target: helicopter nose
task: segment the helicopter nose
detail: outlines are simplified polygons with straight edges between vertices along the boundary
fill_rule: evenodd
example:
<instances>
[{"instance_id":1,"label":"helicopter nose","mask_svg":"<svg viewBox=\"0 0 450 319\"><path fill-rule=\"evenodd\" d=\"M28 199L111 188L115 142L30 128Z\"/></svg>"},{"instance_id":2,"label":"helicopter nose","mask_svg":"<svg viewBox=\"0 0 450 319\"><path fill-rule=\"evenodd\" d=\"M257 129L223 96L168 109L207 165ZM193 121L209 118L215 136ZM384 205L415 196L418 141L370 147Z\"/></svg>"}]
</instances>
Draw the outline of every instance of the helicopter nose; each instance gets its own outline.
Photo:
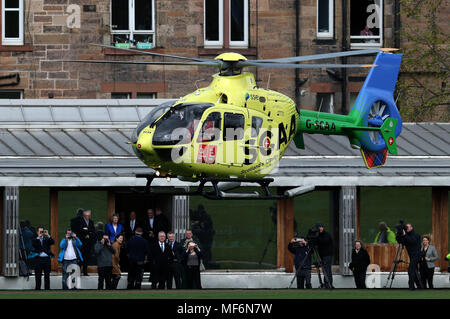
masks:
<instances>
[{"instance_id":1,"label":"helicopter nose","mask_svg":"<svg viewBox=\"0 0 450 319\"><path fill-rule=\"evenodd\" d=\"M153 152L151 137L151 134L146 134L141 132L141 133L138 138L136 143L136 147L139 152L141 152L149 154Z\"/></svg>"}]
</instances>

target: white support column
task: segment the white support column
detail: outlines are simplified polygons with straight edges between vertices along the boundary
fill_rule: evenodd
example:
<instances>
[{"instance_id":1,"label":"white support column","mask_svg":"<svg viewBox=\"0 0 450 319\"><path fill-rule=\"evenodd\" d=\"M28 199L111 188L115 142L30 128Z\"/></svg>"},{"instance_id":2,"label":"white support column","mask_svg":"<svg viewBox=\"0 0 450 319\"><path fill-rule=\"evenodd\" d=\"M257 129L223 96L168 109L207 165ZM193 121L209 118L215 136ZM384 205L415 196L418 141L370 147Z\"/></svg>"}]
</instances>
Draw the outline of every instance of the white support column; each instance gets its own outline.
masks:
<instances>
[{"instance_id":1,"label":"white support column","mask_svg":"<svg viewBox=\"0 0 450 319\"><path fill-rule=\"evenodd\" d=\"M173 196L172 214L173 218L173 232L174 230L176 241L180 241L184 239L186 229L189 229L189 196L181 195L183 196Z\"/></svg>"},{"instance_id":2,"label":"white support column","mask_svg":"<svg viewBox=\"0 0 450 319\"><path fill-rule=\"evenodd\" d=\"M352 186L350 187L341 187L339 199L339 261L341 274L346 275L350 275L352 274L348 267L351 261L351 254L356 236L356 224L357 202L357 188Z\"/></svg>"},{"instance_id":3,"label":"white support column","mask_svg":"<svg viewBox=\"0 0 450 319\"><path fill-rule=\"evenodd\" d=\"M2 237L3 245L3 272L4 276L19 276L19 197L19 187L5 187L3 195L3 239Z\"/></svg>"}]
</instances>

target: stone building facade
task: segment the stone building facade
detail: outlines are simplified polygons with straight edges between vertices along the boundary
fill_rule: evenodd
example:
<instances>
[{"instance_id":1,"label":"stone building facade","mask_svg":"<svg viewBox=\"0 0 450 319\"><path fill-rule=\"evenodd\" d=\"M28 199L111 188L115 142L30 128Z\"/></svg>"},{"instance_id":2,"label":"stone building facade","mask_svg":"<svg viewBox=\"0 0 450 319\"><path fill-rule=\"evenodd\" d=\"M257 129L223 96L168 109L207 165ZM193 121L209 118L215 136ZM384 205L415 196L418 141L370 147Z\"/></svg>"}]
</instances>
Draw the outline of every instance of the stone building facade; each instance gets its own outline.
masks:
<instances>
[{"instance_id":1,"label":"stone building facade","mask_svg":"<svg viewBox=\"0 0 450 319\"><path fill-rule=\"evenodd\" d=\"M176 98L208 84L210 78L216 71L209 67L97 64L60 62L69 59L93 59L123 61L139 60L158 61L171 59L138 54L93 46L88 43L110 44L130 37L130 33L116 34L121 25L127 25L136 40L148 37L154 47L146 50L151 52L209 58L228 51L238 52L250 59L261 59L313 54L372 47L398 47L400 43L395 31L401 26L394 13L398 11L399 0L184 0L3 0L11 6L23 7L18 11L23 17L18 28L23 40L12 45L4 41L15 31L4 25L16 20L9 18L5 8L2 13L2 42L0 46L0 76L19 74L20 79L0 79L0 90L7 92L19 91L22 98L136 98L143 97ZM291 97L303 108L346 113L363 82L368 69L330 70L318 69L284 70L265 68L253 69L259 86L279 91ZM372 63L374 56L316 61L335 63ZM360 35L367 22L373 35L362 40ZM144 34L137 25L141 20L152 31ZM210 34L219 38L210 40Z\"/></svg>"}]
</instances>

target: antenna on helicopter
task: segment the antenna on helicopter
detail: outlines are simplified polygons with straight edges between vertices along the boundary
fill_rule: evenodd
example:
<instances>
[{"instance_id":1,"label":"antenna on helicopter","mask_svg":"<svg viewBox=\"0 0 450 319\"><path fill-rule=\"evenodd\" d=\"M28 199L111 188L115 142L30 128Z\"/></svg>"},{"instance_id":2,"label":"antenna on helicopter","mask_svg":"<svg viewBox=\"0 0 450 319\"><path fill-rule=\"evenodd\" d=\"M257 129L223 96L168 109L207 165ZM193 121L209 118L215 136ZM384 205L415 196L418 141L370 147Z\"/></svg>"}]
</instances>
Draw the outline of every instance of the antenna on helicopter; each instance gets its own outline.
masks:
<instances>
[{"instance_id":1,"label":"antenna on helicopter","mask_svg":"<svg viewBox=\"0 0 450 319\"><path fill-rule=\"evenodd\" d=\"M319 107L319 109L317 113L317 119L319 119L319 116L320 114L323 101L323 99L322 97Z\"/></svg>"},{"instance_id":2,"label":"antenna on helicopter","mask_svg":"<svg viewBox=\"0 0 450 319\"><path fill-rule=\"evenodd\" d=\"M271 73L269 73L267 85L267 88L266 88L268 91L270 83Z\"/></svg>"},{"instance_id":3,"label":"antenna on helicopter","mask_svg":"<svg viewBox=\"0 0 450 319\"><path fill-rule=\"evenodd\" d=\"M397 104L397 102L401 94L401 92L399 92L395 100L395 104Z\"/></svg>"},{"instance_id":4,"label":"antenna on helicopter","mask_svg":"<svg viewBox=\"0 0 450 319\"><path fill-rule=\"evenodd\" d=\"M198 80L197 81L196 79L195 84L197 91L199 88L197 84L198 82L206 80L204 79L200 79Z\"/></svg>"}]
</instances>

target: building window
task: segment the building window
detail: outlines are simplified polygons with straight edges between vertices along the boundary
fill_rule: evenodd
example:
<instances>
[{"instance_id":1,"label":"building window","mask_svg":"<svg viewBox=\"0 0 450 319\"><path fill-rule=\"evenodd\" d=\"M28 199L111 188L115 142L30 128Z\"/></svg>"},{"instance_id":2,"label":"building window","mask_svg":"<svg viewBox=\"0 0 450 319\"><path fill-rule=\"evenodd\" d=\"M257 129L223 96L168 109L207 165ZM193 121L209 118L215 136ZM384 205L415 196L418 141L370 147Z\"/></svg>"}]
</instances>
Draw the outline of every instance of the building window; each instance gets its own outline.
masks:
<instances>
[{"instance_id":1,"label":"building window","mask_svg":"<svg viewBox=\"0 0 450 319\"><path fill-rule=\"evenodd\" d=\"M155 46L155 35L154 0L111 0L111 33L113 36L113 42L118 43L130 42L139 47L150 48Z\"/></svg>"},{"instance_id":2,"label":"building window","mask_svg":"<svg viewBox=\"0 0 450 319\"><path fill-rule=\"evenodd\" d=\"M111 93L111 98L114 99L131 99L131 93L124 93L118 92L115 92Z\"/></svg>"},{"instance_id":3,"label":"building window","mask_svg":"<svg viewBox=\"0 0 450 319\"><path fill-rule=\"evenodd\" d=\"M383 0L359 0L357 1L352 1L350 10L351 46L352 49L362 49L382 46L383 40Z\"/></svg>"},{"instance_id":4,"label":"building window","mask_svg":"<svg viewBox=\"0 0 450 319\"><path fill-rule=\"evenodd\" d=\"M23 45L23 0L2 0L2 45Z\"/></svg>"},{"instance_id":5,"label":"building window","mask_svg":"<svg viewBox=\"0 0 450 319\"><path fill-rule=\"evenodd\" d=\"M23 99L23 91L21 90L0 90L0 99Z\"/></svg>"},{"instance_id":6,"label":"building window","mask_svg":"<svg viewBox=\"0 0 450 319\"><path fill-rule=\"evenodd\" d=\"M204 43L205 47L231 48L248 47L248 35L249 23L248 14L248 0L204 0Z\"/></svg>"},{"instance_id":7,"label":"building window","mask_svg":"<svg viewBox=\"0 0 450 319\"><path fill-rule=\"evenodd\" d=\"M317 38L333 38L334 34L334 0L317 0L317 23L316 21L317 29Z\"/></svg>"},{"instance_id":8,"label":"building window","mask_svg":"<svg viewBox=\"0 0 450 319\"><path fill-rule=\"evenodd\" d=\"M205 46L223 46L223 0L204 0L204 36L204 40Z\"/></svg>"},{"instance_id":9,"label":"building window","mask_svg":"<svg viewBox=\"0 0 450 319\"><path fill-rule=\"evenodd\" d=\"M138 92L136 96L136 98L141 99L156 99L156 93L148 93Z\"/></svg>"},{"instance_id":10,"label":"building window","mask_svg":"<svg viewBox=\"0 0 450 319\"><path fill-rule=\"evenodd\" d=\"M152 92L151 93L143 92L112 92L111 94L111 98L114 99L135 99L133 98L142 99L156 99L156 93Z\"/></svg>"},{"instance_id":11,"label":"building window","mask_svg":"<svg viewBox=\"0 0 450 319\"><path fill-rule=\"evenodd\" d=\"M319 111L322 112L330 113L334 113L334 94L332 93L317 93L316 96L316 103Z\"/></svg>"},{"instance_id":12,"label":"building window","mask_svg":"<svg viewBox=\"0 0 450 319\"><path fill-rule=\"evenodd\" d=\"M350 92L349 97L349 104L348 109L351 109L354 105L356 101L357 97L359 93L357 92Z\"/></svg>"}]
</instances>

